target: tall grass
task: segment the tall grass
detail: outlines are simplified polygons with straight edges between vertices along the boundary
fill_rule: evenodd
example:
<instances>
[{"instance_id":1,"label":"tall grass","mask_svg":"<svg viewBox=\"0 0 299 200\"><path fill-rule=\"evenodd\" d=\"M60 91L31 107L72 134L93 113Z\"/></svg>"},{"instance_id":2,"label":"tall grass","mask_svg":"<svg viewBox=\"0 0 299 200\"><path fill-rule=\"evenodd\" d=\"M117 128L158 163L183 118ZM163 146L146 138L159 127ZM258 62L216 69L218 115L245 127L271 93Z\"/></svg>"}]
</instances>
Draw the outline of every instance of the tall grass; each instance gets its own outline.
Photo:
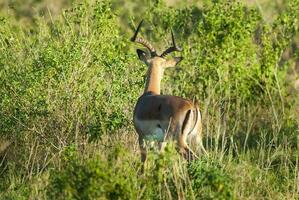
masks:
<instances>
[{"instance_id":1,"label":"tall grass","mask_svg":"<svg viewBox=\"0 0 299 200\"><path fill-rule=\"evenodd\" d=\"M37 15L29 26L24 26L11 15L0 14L0 124L1 136L0 151L0 196L4 199L264 199L299 199L299 167L298 163L299 147L299 123L295 113L298 94L290 94L286 80L286 73L298 60L298 55L289 48L298 32L298 1L287 1L284 8L271 23L265 21L259 8L250 7L240 2L223 1L204 2L200 7L196 4L171 8L162 1L143 1L140 9L132 0L123 5L113 1L90 1L78 2L57 17L49 20ZM137 99L143 90L146 67L136 59L134 44L128 41L141 17L147 22L141 34L155 43L159 50L168 45L170 29L174 30L179 44L184 48L183 55L184 59L177 70L168 70L164 78L162 89L164 94L172 94L199 100L203 116L204 130L204 144L209 154L189 164L178 155L174 149L175 144L169 144L164 153L151 151L143 174L141 170L136 134L132 125L132 110ZM124 15L128 21L124 22Z\"/></svg>"}]
</instances>

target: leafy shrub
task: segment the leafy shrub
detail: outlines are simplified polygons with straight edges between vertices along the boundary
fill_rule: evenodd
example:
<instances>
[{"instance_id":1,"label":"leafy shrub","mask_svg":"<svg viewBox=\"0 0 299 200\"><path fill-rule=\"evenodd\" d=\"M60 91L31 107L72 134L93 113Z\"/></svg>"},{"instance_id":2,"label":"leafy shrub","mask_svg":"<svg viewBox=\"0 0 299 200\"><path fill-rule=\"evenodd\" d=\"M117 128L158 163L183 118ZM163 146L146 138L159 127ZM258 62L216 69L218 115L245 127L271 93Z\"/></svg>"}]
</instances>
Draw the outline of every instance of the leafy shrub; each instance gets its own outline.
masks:
<instances>
[{"instance_id":1,"label":"leafy shrub","mask_svg":"<svg viewBox=\"0 0 299 200\"><path fill-rule=\"evenodd\" d=\"M145 190L142 199L175 199L179 198L180 194L180 186L178 186L178 182L177 177L180 172L177 170L181 167L177 166L181 164L184 166L180 161L174 145L174 143L167 144L163 152L164 153L160 153L155 150L148 151L148 156L147 160L145 164L144 174L141 178Z\"/></svg>"},{"instance_id":2,"label":"leafy shrub","mask_svg":"<svg viewBox=\"0 0 299 200\"><path fill-rule=\"evenodd\" d=\"M147 160L143 171L141 171L141 163L135 159L139 160L139 156L132 158L124 147L118 145L112 146L108 152L102 152L101 155L94 155L88 158L84 158L74 146L67 147L63 154L63 159L61 165L61 170L55 169L51 170L49 181L47 188L47 197L51 199L142 199L168 199L172 198L176 199L180 197L189 197L191 193L191 187L188 187L188 182L183 179L188 176L186 169L186 163L181 161L177 153L173 144L168 144L162 154L155 151L149 151Z\"/></svg>"},{"instance_id":3,"label":"leafy shrub","mask_svg":"<svg viewBox=\"0 0 299 200\"><path fill-rule=\"evenodd\" d=\"M192 188L199 199L234 199L233 186L233 180L221 166L215 162L211 162L205 159L193 162L189 165L188 169L191 179L192 184Z\"/></svg>"},{"instance_id":4,"label":"leafy shrub","mask_svg":"<svg viewBox=\"0 0 299 200\"><path fill-rule=\"evenodd\" d=\"M20 134L33 127L44 127L50 137L51 133L69 136L71 142L75 132L89 135L91 139L97 139L102 133L114 132L128 124L128 117L122 112L126 106L123 101L127 102L131 97L128 93L132 94L130 90L124 88L130 88L130 84L122 85L128 81L123 75L125 71L125 63L131 59L131 55L125 55L123 50L124 42L119 35L116 16L110 7L110 3L105 1L97 1L90 4L86 3L76 5L63 13L63 19L55 21L51 25L47 25L42 19L37 18L35 24L29 29L14 28L12 20L3 18L0 30L4 45L1 49L0 62L2 66L0 70L1 82L0 96L2 97L0 103L2 109L0 126L3 133L20 138Z\"/></svg>"},{"instance_id":5,"label":"leafy shrub","mask_svg":"<svg viewBox=\"0 0 299 200\"><path fill-rule=\"evenodd\" d=\"M120 147L115 147L105 159L100 156L95 156L92 158L81 160L75 149L67 149L64 157L65 161L62 170L58 171L56 170L52 170L47 192L49 199L125 199L135 199L137 195L138 189L137 191L138 182L136 179L136 171L130 166L128 161L123 160L125 155L125 150Z\"/></svg>"}]
</instances>

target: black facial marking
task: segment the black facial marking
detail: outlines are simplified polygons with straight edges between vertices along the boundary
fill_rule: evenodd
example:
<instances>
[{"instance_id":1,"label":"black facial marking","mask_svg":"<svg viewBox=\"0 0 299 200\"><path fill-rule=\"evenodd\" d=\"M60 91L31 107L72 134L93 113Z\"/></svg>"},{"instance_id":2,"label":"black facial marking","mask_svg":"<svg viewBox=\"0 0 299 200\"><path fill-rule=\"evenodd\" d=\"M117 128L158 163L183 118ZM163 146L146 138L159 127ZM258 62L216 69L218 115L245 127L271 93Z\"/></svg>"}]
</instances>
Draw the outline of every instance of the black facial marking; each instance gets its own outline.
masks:
<instances>
[{"instance_id":1,"label":"black facial marking","mask_svg":"<svg viewBox=\"0 0 299 200\"><path fill-rule=\"evenodd\" d=\"M156 127L161 128L161 125L159 124L156 125L158 126Z\"/></svg>"}]
</instances>

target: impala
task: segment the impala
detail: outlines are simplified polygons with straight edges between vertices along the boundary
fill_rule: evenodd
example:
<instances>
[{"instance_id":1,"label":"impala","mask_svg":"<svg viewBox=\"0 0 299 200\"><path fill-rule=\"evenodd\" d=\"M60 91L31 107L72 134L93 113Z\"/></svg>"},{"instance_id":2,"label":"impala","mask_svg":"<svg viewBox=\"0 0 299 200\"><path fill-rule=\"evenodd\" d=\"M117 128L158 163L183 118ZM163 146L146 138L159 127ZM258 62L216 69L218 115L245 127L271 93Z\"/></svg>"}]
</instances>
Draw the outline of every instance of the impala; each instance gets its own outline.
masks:
<instances>
[{"instance_id":1,"label":"impala","mask_svg":"<svg viewBox=\"0 0 299 200\"><path fill-rule=\"evenodd\" d=\"M149 50L149 54L143 50L137 49L137 53L140 60L144 62L148 67L145 87L144 92L139 98L134 110L134 125L139 137L138 139L141 153L141 159L143 163L146 159L146 141L157 141L161 146L170 139L176 142L179 152L188 160L198 157L195 152L199 152L201 150L205 151L202 144L202 138L201 134L202 130L201 115L197 104L192 102L193 101L181 97L169 95L160 95L160 86L164 71L166 68L175 67L182 59L182 57L176 57L169 59L165 57L172 52L176 51L180 52L182 49L176 45L173 33L171 30L172 42L172 46L165 50L162 54L158 55L154 47L142 37L137 37L139 31L143 22L143 19L138 26L135 33L131 39L131 41L142 45Z\"/></svg>"}]
</instances>

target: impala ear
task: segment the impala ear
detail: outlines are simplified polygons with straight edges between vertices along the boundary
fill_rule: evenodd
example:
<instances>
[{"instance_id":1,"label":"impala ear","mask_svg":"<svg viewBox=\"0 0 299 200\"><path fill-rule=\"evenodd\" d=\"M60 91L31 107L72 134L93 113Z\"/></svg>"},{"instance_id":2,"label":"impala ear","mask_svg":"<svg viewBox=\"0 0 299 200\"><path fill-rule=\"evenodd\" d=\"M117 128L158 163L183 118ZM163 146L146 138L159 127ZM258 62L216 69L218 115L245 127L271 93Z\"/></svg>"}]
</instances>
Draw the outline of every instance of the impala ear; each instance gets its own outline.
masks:
<instances>
[{"instance_id":1,"label":"impala ear","mask_svg":"<svg viewBox=\"0 0 299 200\"><path fill-rule=\"evenodd\" d=\"M149 55L144 51L140 49L137 49L137 53L140 60L146 63L147 63L148 58L149 60Z\"/></svg>"},{"instance_id":2,"label":"impala ear","mask_svg":"<svg viewBox=\"0 0 299 200\"><path fill-rule=\"evenodd\" d=\"M175 65L176 65L182 61L183 59L183 57L174 57L174 59L176 63Z\"/></svg>"},{"instance_id":3,"label":"impala ear","mask_svg":"<svg viewBox=\"0 0 299 200\"><path fill-rule=\"evenodd\" d=\"M170 67L174 67L180 62L182 62L180 61L184 58L182 57L175 57L171 59L166 61L166 65L165 66L166 68Z\"/></svg>"}]
</instances>

